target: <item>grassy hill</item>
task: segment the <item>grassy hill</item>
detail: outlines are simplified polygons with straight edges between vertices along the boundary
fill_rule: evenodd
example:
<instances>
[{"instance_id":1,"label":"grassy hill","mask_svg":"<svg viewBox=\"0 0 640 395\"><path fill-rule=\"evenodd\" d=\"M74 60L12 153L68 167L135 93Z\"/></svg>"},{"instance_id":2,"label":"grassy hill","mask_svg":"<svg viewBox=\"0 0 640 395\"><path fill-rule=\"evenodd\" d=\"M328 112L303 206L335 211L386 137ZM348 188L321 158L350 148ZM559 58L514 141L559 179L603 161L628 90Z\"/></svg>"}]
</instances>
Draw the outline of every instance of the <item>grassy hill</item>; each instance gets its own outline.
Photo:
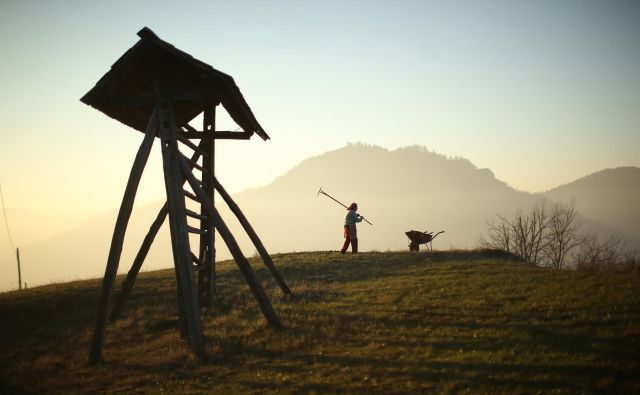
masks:
<instances>
[{"instance_id":1,"label":"grassy hill","mask_svg":"<svg viewBox=\"0 0 640 395\"><path fill-rule=\"evenodd\" d=\"M233 262L220 263L215 310L205 314L203 321L210 360L199 365L180 338L176 325L176 300L172 270L142 273L121 320L108 326L103 356L105 363L92 367L86 365L100 282L96 280L46 286L0 295L0 393L86 393L90 392L213 393L311 392L388 393L445 392L500 393L545 393L640 392L640 276L615 273L587 273L527 267L503 255L485 251L422 253L394 252L341 255L332 251L274 255L274 259L297 296L292 299L283 298L264 270L258 269L285 329L279 333L268 328Z\"/></svg>"}]
</instances>

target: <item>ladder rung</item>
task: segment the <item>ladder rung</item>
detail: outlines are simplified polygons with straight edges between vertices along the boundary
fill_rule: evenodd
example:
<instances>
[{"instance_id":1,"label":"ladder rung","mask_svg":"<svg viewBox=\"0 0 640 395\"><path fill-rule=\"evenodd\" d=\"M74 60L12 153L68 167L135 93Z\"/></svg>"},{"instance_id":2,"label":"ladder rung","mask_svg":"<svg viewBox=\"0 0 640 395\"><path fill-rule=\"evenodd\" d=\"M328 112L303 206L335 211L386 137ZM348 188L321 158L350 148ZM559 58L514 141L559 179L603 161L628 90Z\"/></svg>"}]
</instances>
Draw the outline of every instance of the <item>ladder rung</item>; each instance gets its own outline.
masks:
<instances>
[{"instance_id":1,"label":"ladder rung","mask_svg":"<svg viewBox=\"0 0 640 395\"><path fill-rule=\"evenodd\" d=\"M207 234L207 232L205 229L204 231L200 229L187 225L187 229L189 233L201 234Z\"/></svg>"},{"instance_id":2,"label":"ladder rung","mask_svg":"<svg viewBox=\"0 0 640 395\"><path fill-rule=\"evenodd\" d=\"M206 220L209 218L205 215L202 215L195 212L191 210L187 209L185 209L187 215L193 218L199 219L202 220Z\"/></svg>"},{"instance_id":3,"label":"ladder rung","mask_svg":"<svg viewBox=\"0 0 640 395\"><path fill-rule=\"evenodd\" d=\"M199 153L204 156L207 156L207 153L199 147L183 136L182 136L178 133L177 138L178 136L178 140L190 148L194 151Z\"/></svg>"},{"instance_id":4,"label":"ladder rung","mask_svg":"<svg viewBox=\"0 0 640 395\"><path fill-rule=\"evenodd\" d=\"M185 196L196 202L200 203L200 201L198 197L192 193L186 190L183 190Z\"/></svg>"}]
</instances>

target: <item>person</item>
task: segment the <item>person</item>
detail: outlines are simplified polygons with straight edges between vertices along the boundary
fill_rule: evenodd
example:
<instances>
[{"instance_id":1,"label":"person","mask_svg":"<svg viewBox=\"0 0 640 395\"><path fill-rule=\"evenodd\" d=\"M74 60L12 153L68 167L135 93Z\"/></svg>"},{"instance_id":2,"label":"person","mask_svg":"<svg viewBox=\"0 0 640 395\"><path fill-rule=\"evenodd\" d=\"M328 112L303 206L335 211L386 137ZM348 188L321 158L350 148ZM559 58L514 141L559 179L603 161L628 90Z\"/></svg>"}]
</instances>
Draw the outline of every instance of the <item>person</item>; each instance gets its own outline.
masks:
<instances>
[{"instance_id":1,"label":"person","mask_svg":"<svg viewBox=\"0 0 640 395\"><path fill-rule=\"evenodd\" d=\"M340 253L346 253L350 243L352 248L352 253L358 253L358 243L356 223L360 222L364 219L356 212L358 208L357 204L354 202L346 209L348 210L345 219L344 232L345 241Z\"/></svg>"}]
</instances>

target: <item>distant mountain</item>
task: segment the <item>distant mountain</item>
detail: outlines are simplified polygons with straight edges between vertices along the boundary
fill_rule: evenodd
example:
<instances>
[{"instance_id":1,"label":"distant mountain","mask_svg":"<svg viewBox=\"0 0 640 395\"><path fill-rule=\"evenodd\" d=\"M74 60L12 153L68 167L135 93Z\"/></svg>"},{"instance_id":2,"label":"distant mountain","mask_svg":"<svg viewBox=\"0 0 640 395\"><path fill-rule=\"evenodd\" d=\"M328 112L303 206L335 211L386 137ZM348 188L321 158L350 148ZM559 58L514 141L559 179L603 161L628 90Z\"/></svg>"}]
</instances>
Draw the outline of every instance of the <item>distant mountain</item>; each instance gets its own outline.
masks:
<instances>
[{"instance_id":1,"label":"distant mountain","mask_svg":"<svg viewBox=\"0 0 640 395\"><path fill-rule=\"evenodd\" d=\"M408 240L404 233L409 230L445 231L432 244L439 249L476 247L481 236L486 233L486 220L495 218L497 214L510 215L519 209L526 209L543 196L552 200L567 201L574 197L583 223L590 229L606 233L623 232L633 247L640 247L640 168L622 168L603 171L541 194L530 194L515 190L496 178L489 169L479 169L465 159L447 157L417 146L388 150L380 147L360 144L351 145L307 159L266 186L245 191L233 196L271 253L316 250L338 250L343 241L342 228L345 209L326 197L316 195L320 187L345 204L358 203L360 213L372 222L373 226L363 223L359 225L360 250L407 250ZM23 259L23 279L33 285L56 281L102 276L117 212L113 211L89 220L84 225L51 238L20 248ZM127 233L120 268L121 274L128 270L140 244L163 202L135 208ZM166 222L145 263L144 270L172 267L172 256ZM257 252L234 217L222 202L217 202L217 206L235 235L245 255L250 256ZM15 258L0 256L3 282L0 289L15 288ZM217 259L228 259L230 255L219 236L217 246Z\"/></svg>"},{"instance_id":2,"label":"distant mountain","mask_svg":"<svg viewBox=\"0 0 640 395\"><path fill-rule=\"evenodd\" d=\"M615 233L622 233L630 248L640 248L640 168L622 168L602 171L542 194L530 194L515 190L496 178L490 170L477 168L466 159L447 157L417 146L389 150L379 147L360 144L353 144L306 160L265 187L242 192L235 197L269 246L277 251L338 249L342 240L341 226L345 209L323 196L316 196L319 187L347 205L355 200L359 206L359 211L375 225L360 224L361 248L380 250L407 248L408 240L403 233L411 229L435 231L446 230L433 243L436 248L471 248L477 246L479 238L486 233L486 220L495 218L497 214L510 215L520 209L525 209L541 198L565 202L575 199L584 230L605 236Z\"/></svg>"},{"instance_id":3,"label":"distant mountain","mask_svg":"<svg viewBox=\"0 0 640 395\"><path fill-rule=\"evenodd\" d=\"M613 169L606 169L548 191L542 194L552 200L569 201L574 199L578 210L582 215L607 226L632 238L640 239L640 168L634 167L621 167Z\"/></svg>"},{"instance_id":4,"label":"distant mountain","mask_svg":"<svg viewBox=\"0 0 640 395\"><path fill-rule=\"evenodd\" d=\"M91 218L81 225L48 238L20 246L22 280L31 286L56 282L101 277L104 273L107 256L118 211L113 210ZM119 272L127 272L145 235L163 202L135 208L127 230ZM158 243L154 243L144 268L146 270L170 267L172 263L168 232L166 224L157 237ZM0 290L17 289L17 270L14 256L1 255L0 260Z\"/></svg>"},{"instance_id":5,"label":"distant mountain","mask_svg":"<svg viewBox=\"0 0 640 395\"><path fill-rule=\"evenodd\" d=\"M279 251L318 249L338 249L342 242L342 224L346 210L324 196L316 196L319 187L347 205L354 201L358 203L360 212L375 225L360 224L361 248L381 250L407 248L408 240L404 233L409 230L447 231L433 242L439 248L463 248L477 246L479 237L486 229L485 219L494 217L499 213L510 213L533 202L536 197L513 189L495 178L490 170L477 168L465 159L448 157L428 151L423 147L407 147L391 151L380 147L354 144L306 160L265 187L246 191L237 195L237 201L272 248Z\"/></svg>"},{"instance_id":6,"label":"distant mountain","mask_svg":"<svg viewBox=\"0 0 640 395\"><path fill-rule=\"evenodd\" d=\"M23 263L22 270L24 275L24 270L28 270L25 265L25 249L36 243L47 239L54 233L63 231L76 228L82 221L48 215L42 215L26 210L18 208L7 208L5 212L0 214L0 291L18 287L18 277L15 250L14 248L19 248ZM4 216L5 214L11 234L8 234ZM28 277L24 276L22 277L28 281Z\"/></svg>"}]
</instances>

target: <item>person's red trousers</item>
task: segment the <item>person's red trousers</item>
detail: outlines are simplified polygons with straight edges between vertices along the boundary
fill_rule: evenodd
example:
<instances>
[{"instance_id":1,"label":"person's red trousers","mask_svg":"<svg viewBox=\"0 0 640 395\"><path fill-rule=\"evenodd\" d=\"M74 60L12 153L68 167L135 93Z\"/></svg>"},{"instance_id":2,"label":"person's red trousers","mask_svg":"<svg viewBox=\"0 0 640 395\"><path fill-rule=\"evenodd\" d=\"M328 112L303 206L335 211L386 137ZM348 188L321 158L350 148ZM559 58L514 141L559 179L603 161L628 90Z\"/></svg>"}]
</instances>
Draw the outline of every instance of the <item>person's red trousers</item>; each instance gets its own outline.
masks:
<instances>
[{"instance_id":1,"label":"person's red trousers","mask_svg":"<svg viewBox=\"0 0 640 395\"><path fill-rule=\"evenodd\" d=\"M358 251L358 239L356 238L351 238L350 236L349 227L348 225L344 225L344 233L345 241L341 250L341 253L345 254L349 246L350 243L352 248L352 253L357 253Z\"/></svg>"}]
</instances>

